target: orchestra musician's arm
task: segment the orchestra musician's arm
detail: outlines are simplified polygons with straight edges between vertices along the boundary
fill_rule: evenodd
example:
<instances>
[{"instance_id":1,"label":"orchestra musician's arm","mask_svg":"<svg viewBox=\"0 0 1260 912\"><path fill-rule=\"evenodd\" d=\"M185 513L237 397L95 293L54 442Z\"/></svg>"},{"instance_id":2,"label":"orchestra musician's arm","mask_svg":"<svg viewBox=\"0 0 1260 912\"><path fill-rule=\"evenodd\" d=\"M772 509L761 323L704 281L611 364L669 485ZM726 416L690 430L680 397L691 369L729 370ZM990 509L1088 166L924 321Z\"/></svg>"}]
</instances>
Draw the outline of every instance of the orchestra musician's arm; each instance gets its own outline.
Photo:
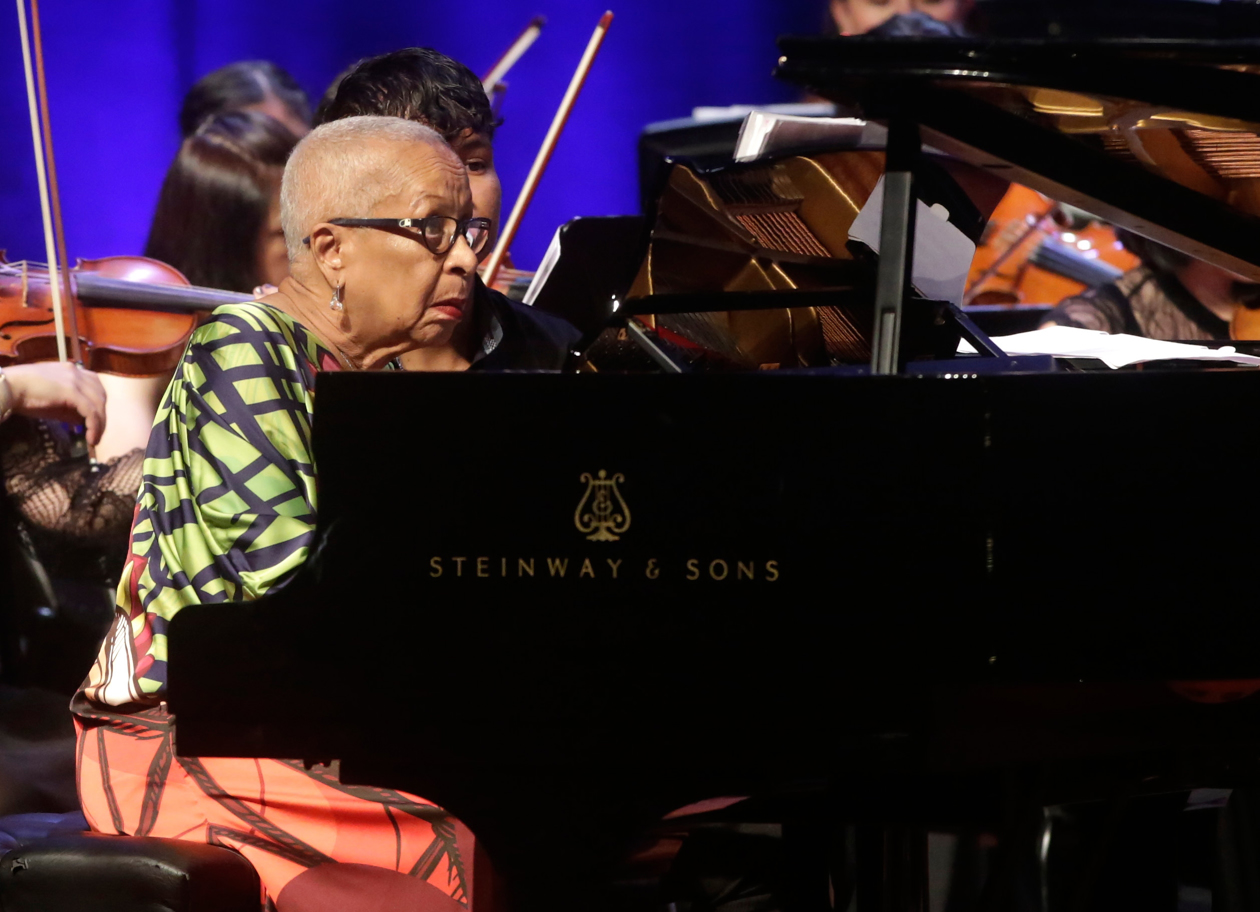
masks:
<instances>
[{"instance_id":1,"label":"orchestra musician's arm","mask_svg":"<svg viewBox=\"0 0 1260 912\"><path fill-rule=\"evenodd\" d=\"M1224 340L1230 338L1230 322L1239 308L1260 300L1260 286L1228 271L1122 229L1116 234L1126 248L1139 257L1141 264L1117 279L1061 301L1043 321L1043 325L1062 325L1169 340Z\"/></svg>"},{"instance_id":2,"label":"orchestra musician's arm","mask_svg":"<svg viewBox=\"0 0 1260 912\"><path fill-rule=\"evenodd\" d=\"M88 443L94 445L99 442L106 426L106 393L98 376L71 363L61 362L41 362L4 368L0 375L0 422L12 412L30 417L63 421L85 425Z\"/></svg>"}]
</instances>

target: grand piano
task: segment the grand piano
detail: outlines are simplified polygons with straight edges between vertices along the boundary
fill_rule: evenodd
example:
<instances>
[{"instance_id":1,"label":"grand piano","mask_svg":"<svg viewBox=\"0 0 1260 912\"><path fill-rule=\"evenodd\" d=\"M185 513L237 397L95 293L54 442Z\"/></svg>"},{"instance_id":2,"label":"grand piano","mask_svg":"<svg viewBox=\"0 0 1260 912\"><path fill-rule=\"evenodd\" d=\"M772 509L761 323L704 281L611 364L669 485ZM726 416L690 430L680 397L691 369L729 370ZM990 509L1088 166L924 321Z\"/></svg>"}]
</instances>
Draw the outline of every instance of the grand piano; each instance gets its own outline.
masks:
<instances>
[{"instance_id":1,"label":"grand piano","mask_svg":"<svg viewBox=\"0 0 1260 912\"><path fill-rule=\"evenodd\" d=\"M1260 534L1243 484L1254 467L1260 373L1252 369L1070 370L993 351L957 307L920 298L910 284L918 187L943 187L940 156L1035 188L1243 275L1260 278L1260 221L1245 204L1249 176L1224 176L1214 139L1252 156L1260 149L1260 46L1247 40L1078 41L782 39L778 74L888 125L887 153L853 152L885 179L878 260L810 228L853 213L817 213L804 192L770 201L819 245L803 253L733 217L720 189L738 185L750 168L705 171L677 161L662 199L633 269L613 288L592 278L588 344L573 374L321 374L314 434L320 485L318 548L287 586L253 603L186 607L169 627L170 693L181 754L340 760L344 780L408 789L442 804L472 827L504 876L510 909L531 912L564 903L617 908L612 882L628 848L672 810L711 796L745 796L744 817L779 821L801 843L789 908L830 909L838 870L830 863L840 822L857 824L857 908L923 910L927 828L974 827L998 833L1003 844L987 905L1015 908L1019 848L1040 837L1041 808L1062 802L1252 784L1260 777L1260 704L1246 698L1260 674L1255 570ZM752 357L746 331L803 319L815 334L794 360ZM713 253L690 273L666 262L683 248ZM1236 699L1203 703L1201 680L1242 680L1210 692ZM959 336L976 339L979 356L951 357ZM774 282L749 281L749 263Z\"/></svg>"}]
</instances>

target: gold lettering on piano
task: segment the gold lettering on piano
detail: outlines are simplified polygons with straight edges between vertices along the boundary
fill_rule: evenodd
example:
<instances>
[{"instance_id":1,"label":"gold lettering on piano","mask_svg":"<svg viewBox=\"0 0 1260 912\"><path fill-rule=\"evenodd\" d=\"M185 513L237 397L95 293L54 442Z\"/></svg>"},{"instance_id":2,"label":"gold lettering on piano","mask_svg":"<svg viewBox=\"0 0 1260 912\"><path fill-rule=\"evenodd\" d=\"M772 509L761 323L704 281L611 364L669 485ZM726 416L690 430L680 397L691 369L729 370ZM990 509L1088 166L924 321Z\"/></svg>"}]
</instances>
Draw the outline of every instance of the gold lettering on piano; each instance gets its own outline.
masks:
<instances>
[{"instance_id":1,"label":"gold lettering on piano","mask_svg":"<svg viewBox=\"0 0 1260 912\"><path fill-rule=\"evenodd\" d=\"M590 541L607 542L616 541L630 528L631 520L630 511L616 486L626 479L620 472L608 477L606 470L600 469L596 478L585 472L580 477L580 481L585 482L587 487L575 511L574 518L575 527Z\"/></svg>"},{"instance_id":2,"label":"gold lettering on piano","mask_svg":"<svg viewBox=\"0 0 1260 912\"><path fill-rule=\"evenodd\" d=\"M781 572L778 560L756 561L691 558L676 564L653 557L638 563L631 561L630 572L637 572L637 567L642 567L644 577L649 580L681 578L692 582L705 580L719 583L760 582L772 583L780 580ZM429 559L429 578L444 577L453 564L455 577L464 578L464 563L470 563L469 577L480 579L496 578L509 579L535 578L538 558L495 556L434 556ZM592 557L545 557L546 577L566 580L570 564L577 567L575 579L621 580L620 571L626 562L625 558L605 558L603 563ZM492 563L497 557L499 564L499 575L495 576Z\"/></svg>"}]
</instances>

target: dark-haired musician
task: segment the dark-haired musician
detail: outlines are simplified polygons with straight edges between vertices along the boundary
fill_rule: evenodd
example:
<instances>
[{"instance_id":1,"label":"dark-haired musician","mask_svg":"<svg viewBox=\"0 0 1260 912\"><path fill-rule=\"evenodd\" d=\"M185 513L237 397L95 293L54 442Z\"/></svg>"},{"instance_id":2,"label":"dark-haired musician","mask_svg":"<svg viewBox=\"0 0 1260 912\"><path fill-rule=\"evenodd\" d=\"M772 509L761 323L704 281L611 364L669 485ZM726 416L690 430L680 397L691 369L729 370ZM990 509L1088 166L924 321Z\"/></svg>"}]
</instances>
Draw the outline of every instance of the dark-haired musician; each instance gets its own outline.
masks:
<instances>
[{"instance_id":1,"label":"dark-haired musician","mask_svg":"<svg viewBox=\"0 0 1260 912\"><path fill-rule=\"evenodd\" d=\"M1260 300L1260 286L1225 270L1122 229L1116 233L1126 247L1142 260L1142 264L1110 283L1093 288L1059 302L1042 325L1062 325L1169 340L1222 340L1230 338L1230 322L1237 308Z\"/></svg>"},{"instance_id":2,"label":"dark-haired musician","mask_svg":"<svg viewBox=\"0 0 1260 912\"><path fill-rule=\"evenodd\" d=\"M972 0L830 0L829 9L831 19L837 31L843 35L857 35L869 33L894 17L924 14L940 22L960 26L971 10Z\"/></svg>"},{"instance_id":3,"label":"dark-haired musician","mask_svg":"<svg viewBox=\"0 0 1260 912\"><path fill-rule=\"evenodd\" d=\"M297 138L310 131L310 103L305 91L289 73L270 61L255 60L234 62L205 75L194 84L183 100L179 118L181 136L188 138L205 122L220 113L240 110L255 111L272 117L284 124Z\"/></svg>"},{"instance_id":4,"label":"dark-haired musician","mask_svg":"<svg viewBox=\"0 0 1260 912\"><path fill-rule=\"evenodd\" d=\"M202 123L182 144L164 179L144 254L175 267L194 285L240 292L245 296L262 283L278 286L290 269L280 218L280 181L285 163L299 137L275 117L254 111L236 110L216 114Z\"/></svg>"},{"instance_id":5,"label":"dark-haired musician","mask_svg":"<svg viewBox=\"0 0 1260 912\"><path fill-rule=\"evenodd\" d=\"M492 144L497 123L480 80L465 66L429 48L407 48L364 60L349 69L329 89L314 115L317 125L356 115L387 115L417 121L433 128L444 137L466 166L476 215L490 219L497 234L503 192L495 169ZM477 280L473 294L473 305L449 346L418 349L401 356L403 366L411 370L448 370L561 369L581 334L566 321L514 302ZM494 233L482 254L487 255L494 243Z\"/></svg>"}]
</instances>

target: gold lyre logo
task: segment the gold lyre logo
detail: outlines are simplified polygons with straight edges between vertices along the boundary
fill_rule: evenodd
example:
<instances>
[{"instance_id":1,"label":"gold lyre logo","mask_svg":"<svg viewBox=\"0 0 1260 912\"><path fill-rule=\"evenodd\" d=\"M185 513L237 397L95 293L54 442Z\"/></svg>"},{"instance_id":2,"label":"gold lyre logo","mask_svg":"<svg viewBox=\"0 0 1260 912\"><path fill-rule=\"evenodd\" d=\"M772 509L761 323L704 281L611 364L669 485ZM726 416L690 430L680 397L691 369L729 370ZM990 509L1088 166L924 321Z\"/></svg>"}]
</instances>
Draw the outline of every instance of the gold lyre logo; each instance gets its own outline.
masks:
<instances>
[{"instance_id":1,"label":"gold lyre logo","mask_svg":"<svg viewBox=\"0 0 1260 912\"><path fill-rule=\"evenodd\" d=\"M623 475L619 473L609 478L606 471L601 469L596 478L584 472L579 479L588 485L575 511L574 518L575 525L579 532L585 533L588 540L602 542L615 541L630 528L631 520L630 512L617 487L618 483L625 480Z\"/></svg>"}]
</instances>

